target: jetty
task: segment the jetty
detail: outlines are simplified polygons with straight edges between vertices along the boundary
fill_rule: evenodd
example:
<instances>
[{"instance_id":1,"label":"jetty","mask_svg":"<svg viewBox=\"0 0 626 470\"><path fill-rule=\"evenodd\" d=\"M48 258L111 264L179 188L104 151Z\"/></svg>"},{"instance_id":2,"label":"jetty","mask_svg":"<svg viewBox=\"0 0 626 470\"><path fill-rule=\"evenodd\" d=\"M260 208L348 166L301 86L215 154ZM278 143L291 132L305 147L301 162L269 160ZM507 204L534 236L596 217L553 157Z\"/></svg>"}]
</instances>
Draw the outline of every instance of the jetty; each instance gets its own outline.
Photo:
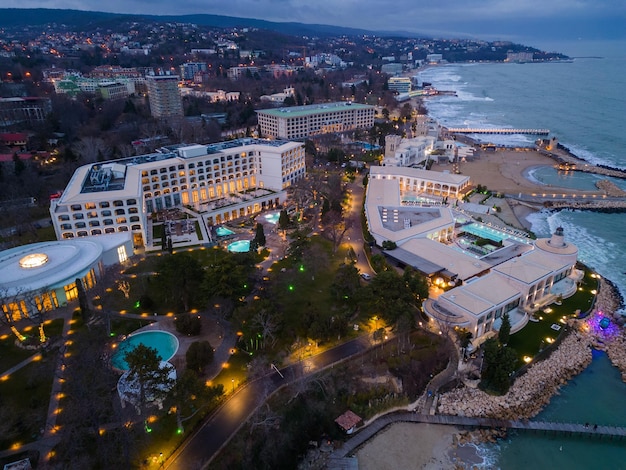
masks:
<instances>
[{"instance_id":1,"label":"jetty","mask_svg":"<svg viewBox=\"0 0 626 470\"><path fill-rule=\"evenodd\" d=\"M467 134L509 134L507 135L515 134L538 135L549 135L550 131L547 129L524 129L516 128L518 129L506 128L447 128L448 133Z\"/></svg>"},{"instance_id":2,"label":"jetty","mask_svg":"<svg viewBox=\"0 0 626 470\"><path fill-rule=\"evenodd\" d=\"M541 421L519 420L509 420L481 417L470 417L451 415L435 415L401 412L383 416L361 430L332 454L331 460L342 460L350 455L358 448L384 428L394 423L401 422L427 423L431 424L448 425L471 428L512 429L530 431L548 434L560 434L569 436L576 435L599 439L620 440L626 437L626 427L609 426L586 423L568 423Z\"/></svg>"}]
</instances>

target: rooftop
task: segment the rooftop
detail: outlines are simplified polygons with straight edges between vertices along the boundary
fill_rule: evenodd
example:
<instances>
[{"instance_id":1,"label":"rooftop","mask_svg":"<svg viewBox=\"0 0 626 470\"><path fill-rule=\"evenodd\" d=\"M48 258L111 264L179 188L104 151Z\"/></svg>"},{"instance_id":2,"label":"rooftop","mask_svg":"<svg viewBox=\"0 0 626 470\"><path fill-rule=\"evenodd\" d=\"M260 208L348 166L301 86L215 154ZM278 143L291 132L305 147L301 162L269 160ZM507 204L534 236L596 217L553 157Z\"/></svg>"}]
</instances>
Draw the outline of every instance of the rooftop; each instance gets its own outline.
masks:
<instances>
[{"instance_id":1,"label":"rooftop","mask_svg":"<svg viewBox=\"0 0 626 470\"><path fill-rule=\"evenodd\" d=\"M262 114L285 118L290 117L301 117L313 114L319 114L338 111L348 109L375 109L374 106L346 101L344 102L336 102L320 104L300 106L285 108L258 110L257 113Z\"/></svg>"}]
</instances>

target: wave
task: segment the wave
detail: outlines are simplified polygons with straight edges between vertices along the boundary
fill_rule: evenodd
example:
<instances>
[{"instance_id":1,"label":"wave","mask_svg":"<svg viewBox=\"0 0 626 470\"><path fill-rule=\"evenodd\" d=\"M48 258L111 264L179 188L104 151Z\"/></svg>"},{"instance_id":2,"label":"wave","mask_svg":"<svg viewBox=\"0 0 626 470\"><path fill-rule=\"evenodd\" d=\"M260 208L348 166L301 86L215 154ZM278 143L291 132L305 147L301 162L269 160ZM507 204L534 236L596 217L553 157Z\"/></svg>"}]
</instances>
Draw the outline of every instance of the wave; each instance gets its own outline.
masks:
<instances>
[{"instance_id":1,"label":"wave","mask_svg":"<svg viewBox=\"0 0 626 470\"><path fill-rule=\"evenodd\" d=\"M626 275L623 270L626 265L626 254L624 250L624 242L615 237L621 235L615 232L615 227L619 225L617 217L622 218L624 214L601 214L592 212L575 210L565 210L554 212L545 210L527 216L527 220L531 225L531 230L539 237L547 237L559 227L563 227L566 239L578 247L579 252L578 259L604 277L611 280L617 287L622 297L626 299ZM622 309L615 313L626 315L626 309Z\"/></svg>"}]
</instances>

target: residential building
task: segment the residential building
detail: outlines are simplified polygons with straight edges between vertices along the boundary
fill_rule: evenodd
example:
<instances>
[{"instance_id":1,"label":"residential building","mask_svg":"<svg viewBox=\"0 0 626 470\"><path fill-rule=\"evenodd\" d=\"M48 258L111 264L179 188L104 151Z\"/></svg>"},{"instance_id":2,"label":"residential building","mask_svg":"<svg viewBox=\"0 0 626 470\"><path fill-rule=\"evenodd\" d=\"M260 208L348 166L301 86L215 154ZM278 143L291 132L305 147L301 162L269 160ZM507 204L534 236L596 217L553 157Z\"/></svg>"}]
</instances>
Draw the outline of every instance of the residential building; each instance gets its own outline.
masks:
<instances>
[{"instance_id":1,"label":"residential building","mask_svg":"<svg viewBox=\"0 0 626 470\"><path fill-rule=\"evenodd\" d=\"M375 107L347 101L301 106L261 110L257 111L258 122L261 130L262 136L267 137L287 139L302 139L314 135L335 132L341 132L353 130L359 128L370 128L374 123Z\"/></svg>"},{"instance_id":2,"label":"residential building","mask_svg":"<svg viewBox=\"0 0 626 470\"><path fill-rule=\"evenodd\" d=\"M304 145L300 143L281 140L265 140L246 138L214 144L166 147L155 153L107 162L85 165L77 169L61 196L51 200L50 212L57 239L64 239L122 232L133 233L135 247L145 245L152 233L148 228L148 216L164 209L184 206L193 208L201 215L202 223L209 226L240 217L249 216L267 208L280 206L286 199L286 188L306 174Z\"/></svg>"},{"instance_id":3,"label":"residential building","mask_svg":"<svg viewBox=\"0 0 626 470\"><path fill-rule=\"evenodd\" d=\"M398 93L410 93L412 86L411 77L390 77L388 80L388 86L389 90Z\"/></svg>"},{"instance_id":4,"label":"residential building","mask_svg":"<svg viewBox=\"0 0 626 470\"><path fill-rule=\"evenodd\" d=\"M52 111L51 103L49 98L33 97L13 97L9 98L0 98L0 127L9 127L15 125L32 125L44 122L47 116Z\"/></svg>"},{"instance_id":5,"label":"residential building","mask_svg":"<svg viewBox=\"0 0 626 470\"><path fill-rule=\"evenodd\" d=\"M188 62L180 65L180 74L183 80L194 80L195 73L202 72L207 72L207 63L203 62Z\"/></svg>"},{"instance_id":6,"label":"residential building","mask_svg":"<svg viewBox=\"0 0 626 470\"><path fill-rule=\"evenodd\" d=\"M179 77L175 75L160 75L158 76L151 76L147 77L147 84L150 107L152 116L157 118L178 117L183 116L182 98L178 87Z\"/></svg>"}]
</instances>

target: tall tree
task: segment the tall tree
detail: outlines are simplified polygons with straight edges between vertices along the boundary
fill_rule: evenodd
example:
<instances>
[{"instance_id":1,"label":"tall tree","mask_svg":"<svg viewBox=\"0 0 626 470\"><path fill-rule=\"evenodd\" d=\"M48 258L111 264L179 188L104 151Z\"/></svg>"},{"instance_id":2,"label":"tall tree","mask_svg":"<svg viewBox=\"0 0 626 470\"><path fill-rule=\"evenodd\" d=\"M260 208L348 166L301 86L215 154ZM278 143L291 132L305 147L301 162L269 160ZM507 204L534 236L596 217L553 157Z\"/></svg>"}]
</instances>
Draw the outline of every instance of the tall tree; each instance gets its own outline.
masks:
<instances>
[{"instance_id":1,"label":"tall tree","mask_svg":"<svg viewBox=\"0 0 626 470\"><path fill-rule=\"evenodd\" d=\"M266 239L264 231L264 227L262 223L257 223L256 226L256 232L254 240L255 240L258 247L262 247L266 245Z\"/></svg>"},{"instance_id":2,"label":"tall tree","mask_svg":"<svg viewBox=\"0 0 626 470\"><path fill-rule=\"evenodd\" d=\"M144 345L140 344L126 354L124 358L129 367L129 378L135 380L138 386L137 397L137 405L142 413L149 404L162 402L166 395L173 385L173 381L170 379L171 365L161 365L161 359L156 349Z\"/></svg>"},{"instance_id":3,"label":"tall tree","mask_svg":"<svg viewBox=\"0 0 626 470\"><path fill-rule=\"evenodd\" d=\"M204 270L196 258L186 253L177 253L177 254L163 258L159 264L158 274L155 280L163 296L165 301L173 305L176 310L186 312L190 310L193 303L198 300L199 292L204 276Z\"/></svg>"},{"instance_id":4,"label":"tall tree","mask_svg":"<svg viewBox=\"0 0 626 470\"><path fill-rule=\"evenodd\" d=\"M500 329L498 334L498 338L501 344L506 346L510 338L511 325L509 316L508 311L502 315Z\"/></svg>"}]
</instances>

